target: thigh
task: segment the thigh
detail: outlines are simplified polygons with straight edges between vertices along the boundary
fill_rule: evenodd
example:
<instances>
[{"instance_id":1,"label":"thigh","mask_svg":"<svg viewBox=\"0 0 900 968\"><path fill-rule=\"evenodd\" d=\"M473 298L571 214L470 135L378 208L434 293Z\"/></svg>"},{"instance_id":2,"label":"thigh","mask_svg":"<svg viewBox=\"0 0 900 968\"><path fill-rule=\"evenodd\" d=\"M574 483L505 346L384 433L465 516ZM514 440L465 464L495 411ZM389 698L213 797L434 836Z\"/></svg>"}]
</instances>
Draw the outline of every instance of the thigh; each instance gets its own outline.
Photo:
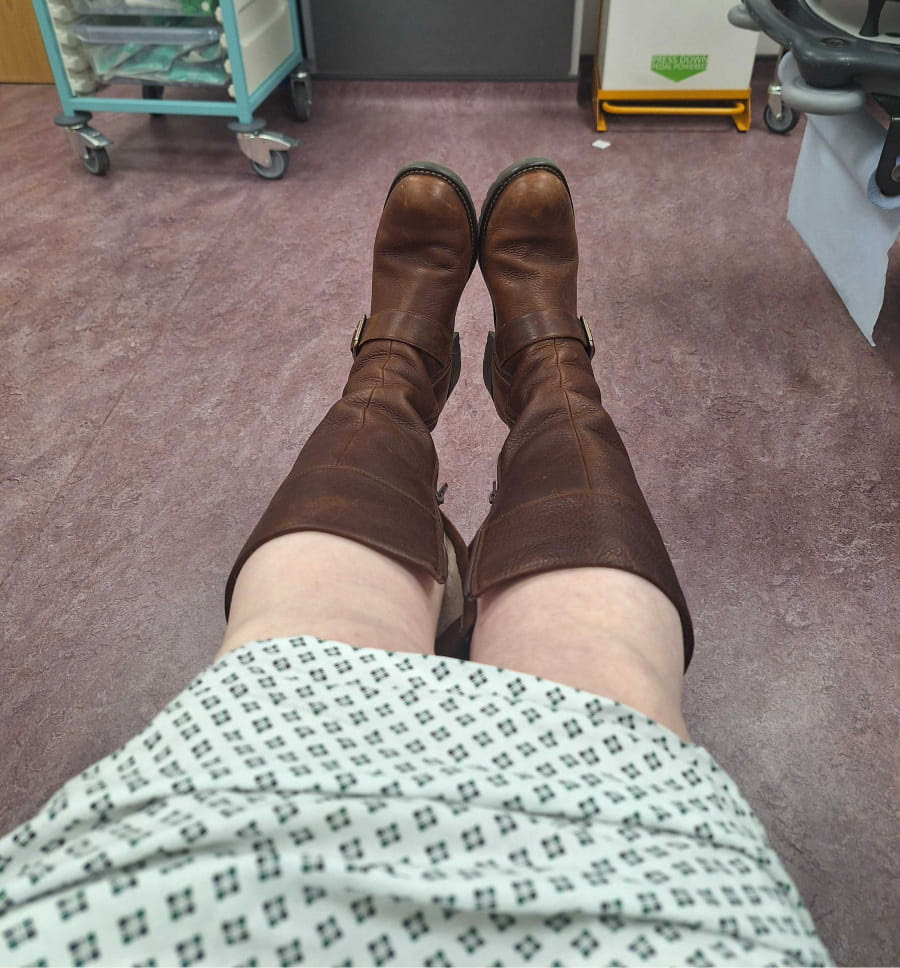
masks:
<instances>
[{"instance_id":1,"label":"thigh","mask_svg":"<svg viewBox=\"0 0 900 968\"><path fill-rule=\"evenodd\" d=\"M298 532L278 537L259 547L244 564L236 583L224 642L217 657L249 641L305 634L358 646L417 653L432 653L443 587L423 572L419 573L392 558L349 539L319 532Z\"/></svg>"},{"instance_id":2,"label":"thigh","mask_svg":"<svg viewBox=\"0 0 900 968\"><path fill-rule=\"evenodd\" d=\"M527 673L618 700L666 726L685 740L690 740L681 713L683 662L682 628L678 612L666 596L650 582L623 570L604 568L563 569L516 580L480 597L471 653L471 660Z\"/></svg>"}]
</instances>

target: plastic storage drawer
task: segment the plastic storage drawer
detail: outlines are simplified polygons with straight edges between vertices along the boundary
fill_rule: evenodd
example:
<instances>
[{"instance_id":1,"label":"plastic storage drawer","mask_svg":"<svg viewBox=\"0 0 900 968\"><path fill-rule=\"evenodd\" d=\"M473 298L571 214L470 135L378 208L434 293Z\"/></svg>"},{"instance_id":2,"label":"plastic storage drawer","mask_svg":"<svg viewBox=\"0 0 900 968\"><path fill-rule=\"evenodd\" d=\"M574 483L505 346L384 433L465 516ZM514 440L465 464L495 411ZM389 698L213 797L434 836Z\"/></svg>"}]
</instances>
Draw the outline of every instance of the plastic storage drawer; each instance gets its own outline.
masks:
<instances>
[{"instance_id":1,"label":"plastic storage drawer","mask_svg":"<svg viewBox=\"0 0 900 968\"><path fill-rule=\"evenodd\" d=\"M84 53L101 81L132 80L160 84L189 84L223 86L230 80L224 66L225 52L219 42L221 29L211 25L149 25L138 23L97 23L77 20L70 31L82 41Z\"/></svg>"},{"instance_id":2,"label":"plastic storage drawer","mask_svg":"<svg viewBox=\"0 0 900 968\"><path fill-rule=\"evenodd\" d=\"M218 0L72 0L72 6L77 13L91 15L148 16L183 17L194 17L212 15L218 6Z\"/></svg>"},{"instance_id":3,"label":"plastic storage drawer","mask_svg":"<svg viewBox=\"0 0 900 968\"><path fill-rule=\"evenodd\" d=\"M79 20L73 24L73 33L87 44L134 43L173 45L195 47L217 42L221 33L221 28L213 24L183 25L131 23L113 23Z\"/></svg>"}]
</instances>

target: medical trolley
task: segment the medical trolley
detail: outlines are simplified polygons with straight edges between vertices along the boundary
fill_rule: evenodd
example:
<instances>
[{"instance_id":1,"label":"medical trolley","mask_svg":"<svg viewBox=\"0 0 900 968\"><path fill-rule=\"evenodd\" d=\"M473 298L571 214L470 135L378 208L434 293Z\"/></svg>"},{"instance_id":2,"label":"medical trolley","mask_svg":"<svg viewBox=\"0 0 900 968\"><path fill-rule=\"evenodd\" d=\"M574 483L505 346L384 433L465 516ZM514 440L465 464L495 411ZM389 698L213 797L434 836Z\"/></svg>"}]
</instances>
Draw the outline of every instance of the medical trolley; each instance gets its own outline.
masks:
<instances>
[{"instance_id":1,"label":"medical trolley","mask_svg":"<svg viewBox=\"0 0 900 968\"><path fill-rule=\"evenodd\" d=\"M280 84L288 87L296 119L307 120L311 106L311 86L304 56L301 29L301 10L295 0L32 0L63 111L54 120L64 131L87 171L99 176L109 171L108 138L91 125L92 112L108 112L212 116L234 119L228 124L256 174L267 179L281 179L288 166L288 152L299 143L295 138L267 129L265 121L254 116L254 111ZM120 96L125 85L133 85L135 96ZM119 88L115 97L102 93L112 86Z\"/></svg>"}]
</instances>

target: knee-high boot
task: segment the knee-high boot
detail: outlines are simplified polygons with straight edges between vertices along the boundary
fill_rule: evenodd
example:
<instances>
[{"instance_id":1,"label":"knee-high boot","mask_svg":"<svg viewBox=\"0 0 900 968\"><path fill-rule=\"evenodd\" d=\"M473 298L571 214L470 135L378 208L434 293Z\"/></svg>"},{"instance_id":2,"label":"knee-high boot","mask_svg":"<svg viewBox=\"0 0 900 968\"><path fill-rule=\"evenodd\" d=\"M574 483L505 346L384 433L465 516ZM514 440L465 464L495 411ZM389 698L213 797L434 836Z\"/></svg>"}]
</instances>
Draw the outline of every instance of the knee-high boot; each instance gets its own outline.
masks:
<instances>
[{"instance_id":1,"label":"knee-high boot","mask_svg":"<svg viewBox=\"0 0 900 968\"><path fill-rule=\"evenodd\" d=\"M490 189L482 211L479 243L481 268L493 302L495 332L489 335L484 364L484 377L498 413L511 430L500 455L491 510L471 545L466 591L473 599L510 580L556 569L596 566L624 569L651 581L672 601L681 616L686 669L693 650L692 622L669 555L635 477L627 452L603 404L590 362L595 351L589 327L576 311L578 252L573 207L563 172L546 159L528 159L505 170Z\"/></svg>"},{"instance_id":2,"label":"knee-high boot","mask_svg":"<svg viewBox=\"0 0 900 968\"><path fill-rule=\"evenodd\" d=\"M442 654L465 654L461 583L467 565L465 543L440 510L441 495L437 491L438 460L430 434L460 373L460 348L453 326L457 305L476 258L476 215L466 187L455 173L431 163L417 163L401 169L390 188L379 223L374 246L371 312L360 321L352 338L354 362L341 397L315 429L238 556L226 586L226 615L239 571L252 553L264 543L286 533L314 530L349 538L419 568L447 587L436 646Z\"/></svg>"}]
</instances>

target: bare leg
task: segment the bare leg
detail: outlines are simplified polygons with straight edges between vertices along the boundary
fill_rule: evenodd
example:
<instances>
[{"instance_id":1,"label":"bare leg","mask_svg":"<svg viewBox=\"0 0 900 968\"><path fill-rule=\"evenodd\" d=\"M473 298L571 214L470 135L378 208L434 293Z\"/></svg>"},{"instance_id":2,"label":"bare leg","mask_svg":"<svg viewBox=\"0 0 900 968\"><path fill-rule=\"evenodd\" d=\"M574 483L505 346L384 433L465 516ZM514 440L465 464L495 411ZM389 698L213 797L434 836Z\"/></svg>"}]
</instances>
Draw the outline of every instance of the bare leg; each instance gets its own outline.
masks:
<instances>
[{"instance_id":1,"label":"bare leg","mask_svg":"<svg viewBox=\"0 0 900 968\"><path fill-rule=\"evenodd\" d=\"M433 652L443 586L425 573L415 571L392 558L356 542L321 532L307 531L280 536L259 547L242 567L235 586L225 638L217 658L251 640L306 634L359 646L425 654Z\"/></svg>"},{"instance_id":2,"label":"bare leg","mask_svg":"<svg viewBox=\"0 0 900 968\"><path fill-rule=\"evenodd\" d=\"M604 568L576 568L558 570L516 580L481 596L470 656L473 661L524 672L617 700L660 722L685 740L690 740L681 712L681 699L684 657L681 621L677 610L660 590L646 580L623 570Z\"/></svg>"}]
</instances>

